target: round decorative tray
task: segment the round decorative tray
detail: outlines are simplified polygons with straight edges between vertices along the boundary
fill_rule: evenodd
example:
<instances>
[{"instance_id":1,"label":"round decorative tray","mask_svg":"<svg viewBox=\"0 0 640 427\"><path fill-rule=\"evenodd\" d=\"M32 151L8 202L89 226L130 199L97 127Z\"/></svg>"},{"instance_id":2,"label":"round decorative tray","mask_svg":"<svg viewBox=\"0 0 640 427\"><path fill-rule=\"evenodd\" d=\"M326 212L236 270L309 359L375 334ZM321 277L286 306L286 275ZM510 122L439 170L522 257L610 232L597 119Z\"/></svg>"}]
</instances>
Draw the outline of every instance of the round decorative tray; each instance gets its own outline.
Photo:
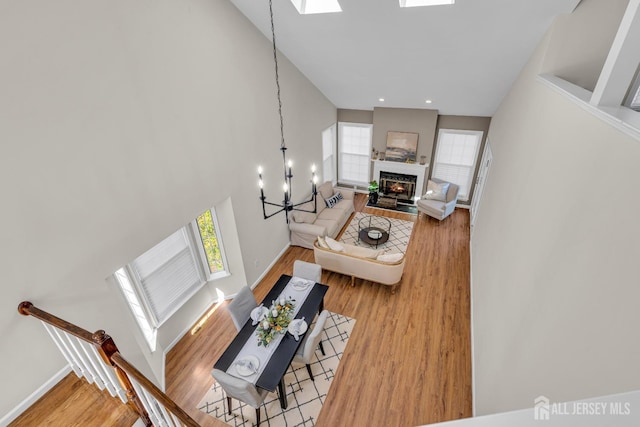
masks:
<instances>
[{"instance_id":1,"label":"round decorative tray","mask_svg":"<svg viewBox=\"0 0 640 427\"><path fill-rule=\"evenodd\" d=\"M368 237L375 240L380 239L382 236L382 232L377 230L370 230L368 233Z\"/></svg>"}]
</instances>

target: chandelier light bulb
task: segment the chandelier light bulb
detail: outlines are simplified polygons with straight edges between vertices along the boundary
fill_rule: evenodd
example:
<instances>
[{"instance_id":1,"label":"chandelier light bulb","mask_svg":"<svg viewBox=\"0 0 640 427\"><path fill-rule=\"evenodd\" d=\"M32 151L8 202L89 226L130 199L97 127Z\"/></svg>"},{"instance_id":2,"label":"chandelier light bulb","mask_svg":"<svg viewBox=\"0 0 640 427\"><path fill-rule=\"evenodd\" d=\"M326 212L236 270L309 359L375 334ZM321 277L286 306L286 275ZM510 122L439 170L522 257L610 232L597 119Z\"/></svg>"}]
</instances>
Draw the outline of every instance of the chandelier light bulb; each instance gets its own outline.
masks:
<instances>
[{"instance_id":1,"label":"chandelier light bulb","mask_svg":"<svg viewBox=\"0 0 640 427\"><path fill-rule=\"evenodd\" d=\"M261 166L258 166L258 173L261 174L262 174L263 170Z\"/></svg>"},{"instance_id":2,"label":"chandelier light bulb","mask_svg":"<svg viewBox=\"0 0 640 427\"><path fill-rule=\"evenodd\" d=\"M290 169L292 166L292 162L290 159L287 164Z\"/></svg>"},{"instance_id":3,"label":"chandelier light bulb","mask_svg":"<svg viewBox=\"0 0 640 427\"><path fill-rule=\"evenodd\" d=\"M263 189L263 181L264 180L260 179L258 184L260 189Z\"/></svg>"},{"instance_id":4,"label":"chandelier light bulb","mask_svg":"<svg viewBox=\"0 0 640 427\"><path fill-rule=\"evenodd\" d=\"M316 168L315 164L312 164L311 169L312 173L315 173L316 172Z\"/></svg>"},{"instance_id":5,"label":"chandelier light bulb","mask_svg":"<svg viewBox=\"0 0 640 427\"><path fill-rule=\"evenodd\" d=\"M284 192L288 192L288 184L285 182L283 185L283 190Z\"/></svg>"},{"instance_id":6,"label":"chandelier light bulb","mask_svg":"<svg viewBox=\"0 0 640 427\"><path fill-rule=\"evenodd\" d=\"M313 184L317 184L318 180L318 178L315 174L312 179Z\"/></svg>"}]
</instances>

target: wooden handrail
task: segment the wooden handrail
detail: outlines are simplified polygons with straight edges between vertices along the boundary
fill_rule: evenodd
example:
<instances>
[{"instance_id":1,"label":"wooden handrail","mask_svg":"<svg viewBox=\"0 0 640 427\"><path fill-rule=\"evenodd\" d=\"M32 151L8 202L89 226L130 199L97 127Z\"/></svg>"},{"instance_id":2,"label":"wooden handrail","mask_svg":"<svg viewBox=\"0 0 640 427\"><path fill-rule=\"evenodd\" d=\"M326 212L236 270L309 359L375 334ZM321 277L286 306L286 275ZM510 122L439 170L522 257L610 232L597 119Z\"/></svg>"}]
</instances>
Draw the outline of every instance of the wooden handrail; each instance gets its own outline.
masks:
<instances>
[{"instance_id":1,"label":"wooden handrail","mask_svg":"<svg viewBox=\"0 0 640 427\"><path fill-rule=\"evenodd\" d=\"M93 345L105 364L113 367L119 382L126 393L129 406L136 411L147 427L153 426L151 419L135 389L128 375L129 375L156 399L175 415L183 425L190 427L199 427L199 425L183 410L164 393L159 389L132 365L121 356L113 339L103 330L99 330L94 333L90 332L40 309L36 307L29 301L22 301L18 307L18 312L25 316L32 316L40 320Z\"/></svg>"},{"instance_id":2,"label":"wooden handrail","mask_svg":"<svg viewBox=\"0 0 640 427\"><path fill-rule=\"evenodd\" d=\"M143 374L127 361L122 356L120 353L114 353L111 358L115 365L127 374L133 378L141 385L158 401L166 408L170 410L173 414L177 416L184 425L188 427L200 427L200 425L194 420L180 407L164 393L154 384L146 378Z\"/></svg>"}]
</instances>

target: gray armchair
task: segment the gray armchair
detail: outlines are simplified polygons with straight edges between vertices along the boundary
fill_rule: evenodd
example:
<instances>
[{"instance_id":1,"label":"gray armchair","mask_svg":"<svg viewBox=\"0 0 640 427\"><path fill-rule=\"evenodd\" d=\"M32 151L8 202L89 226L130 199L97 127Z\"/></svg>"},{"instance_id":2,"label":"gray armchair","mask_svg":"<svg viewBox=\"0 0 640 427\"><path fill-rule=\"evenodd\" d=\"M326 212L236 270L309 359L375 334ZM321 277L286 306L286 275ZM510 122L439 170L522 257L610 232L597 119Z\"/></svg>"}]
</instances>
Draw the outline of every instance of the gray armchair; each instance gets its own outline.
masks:
<instances>
[{"instance_id":1,"label":"gray armchair","mask_svg":"<svg viewBox=\"0 0 640 427\"><path fill-rule=\"evenodd\" d=\"M441 180L433 177L429 182L427 187L427 191L417 203L418 214L423 213L441 221L451 214L454 211L459 191L458 185ZM434 193L434 189L438 189L438 186L444 184L449 184L446 193L441 198L437 192Z\"/></svg>"}]
</instances>

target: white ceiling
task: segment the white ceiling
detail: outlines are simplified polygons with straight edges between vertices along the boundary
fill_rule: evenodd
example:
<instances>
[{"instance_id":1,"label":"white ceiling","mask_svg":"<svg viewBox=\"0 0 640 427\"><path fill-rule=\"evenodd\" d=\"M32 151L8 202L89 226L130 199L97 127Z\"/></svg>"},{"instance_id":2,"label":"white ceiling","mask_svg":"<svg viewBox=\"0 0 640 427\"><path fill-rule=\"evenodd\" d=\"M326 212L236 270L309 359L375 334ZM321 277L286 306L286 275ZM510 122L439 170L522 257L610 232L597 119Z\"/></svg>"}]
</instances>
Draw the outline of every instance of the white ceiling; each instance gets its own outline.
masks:
<instances>
[{"instance_id":1,"label":"white ceiling","mask_svg":"<svg viewBox=\"0 0 640 427\"><path fill-rule=\"evenodd\" d=\"M277 48L338 108L371 110L375 107L418 108L438 109L441 114L481 116L492 116L556 15L571 12L581 0L457 0L454 5L427 7L400 8L397 0L339 0L344 12L326 14L300 15L289 0L273 0ZM229 0L263 33L271 40L268 0ZM425 104L426 99L432 99L432 104Z\"/></svg>"}]
</instances>

